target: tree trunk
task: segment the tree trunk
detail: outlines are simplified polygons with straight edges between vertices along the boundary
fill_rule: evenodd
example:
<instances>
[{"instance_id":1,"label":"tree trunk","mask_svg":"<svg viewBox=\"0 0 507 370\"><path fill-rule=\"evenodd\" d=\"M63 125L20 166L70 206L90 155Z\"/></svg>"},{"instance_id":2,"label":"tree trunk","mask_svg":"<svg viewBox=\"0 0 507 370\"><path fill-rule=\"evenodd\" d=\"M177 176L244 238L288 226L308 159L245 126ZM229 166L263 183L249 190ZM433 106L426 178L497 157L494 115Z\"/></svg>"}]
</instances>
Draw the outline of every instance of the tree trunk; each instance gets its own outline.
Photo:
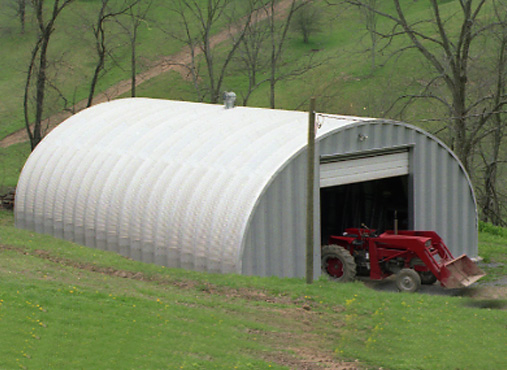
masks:
<instances>
[{"instance_id":1,"label":"tree trunk","mask_svg":"<svg viewBox=\"0 0 507 370\"><path fill-rule=\"evenodd\" d=\"M42 139L42 118L44 105L45 91L46 80L47 58L47 54L48 46L51 30L48 30L46 35L44 35L40 51L39 68L36 84L36 113L33 132L33 137L31 143L32 151Z\"/></svg>"},{"instance_id":2,"label":"tree trunk","mask_svg":"<svg viewBox=\"0 0 507 370\"><path fill-rule=\"evenodd\" d=\"M48 49L51 36L54 30L54 25L58 16L63 9L74 0L64 0L61 4L59 0L54 0L52 4L52 11L50 19L46 22L44 20L44 0L33 0L32 4L35 12L39 32L36 45L33 49L26 80L23 107L25 119L25 124L32 151L37 146L42 139L42 121L44 109L45 96L47 81L48 55ZM35 79L35 116L33 124L34 126L32 131L29 112L29 101L31 90L31 81ZM37 63L38 65L38 70L34 70Z\"/></svg>"},{"instance_id":3,"label":"tree trunk","mask_svg":"<svg viewBox=\"0 0 507 370\"><path fill-rule=\"evenodd\" d=\"M94 72L90 86L90 89L86 107L90 107L93 103L93 99L95 91L99 76L101 69L102 71L103 61L99 61L99 62L96 66ZM102 59L102 57L99 58Z\"/></svg>"},{"instance_id":4,"label":"tree trunk","mask_svg":"<svg viewBox=\"0 0 507 370\"><path fill-rule=\"evenodd\" d=\"M137 28L138 27L134 26L132 38L131 43L131 97L135 97L136 95L136 50L137 32Z\"/></svg>"},{"instance_id":5,"label":"tree trunk","mask_svg":"<svg viewBox=\"0 0 507 370\"><path fill-rule=\"evenodd\" d=\"M106 51L104 23L106 18L105 11L107 5L110 0L103 0L101 9L99 13L98 19L94 33L96 45L96 50L98 59L95 68L90 87L87 104L87 108L92 105L97 83L101 72L104 68Z\"/></svg>"},{"instance_id":6,"label":"tree trunk","mask_svg":"<svg viewBox=\"0 0 507 370\"><path fill-rule=\"evenodd\" d=\"M270 87L270 108L275 109L275 95L276 75L276 64L272 62L271 67Z\"/></svg>"},{"instance_id":7,"label":"tree trunk","mask_svg":"<svg viewBox=\"0 0 507 370\"><path fill-rule=\"evenodd\" d=\"M498 166L500 159L500 152L507 124L503 122L501 113L495 113L493 120L495 125L495 129L493 134L493 138L491 158L486 164L484 183L484 198L482 204L482 215L483 221L490 222L495 225L502 226L507 225L507 223L503 221L499 190L498 187ZM495 106L500 107L501 100L500 97L505 95L506 72L507 46L507 31L500 38L499 56L497 66L497 77Z\"/></svg>"},{"instance_id":8,"label":"tree trunk","mask_svg":"<svg viewBox=\"0 0 507 370\"><path fill-rule=\"evenodd\" d=\"M24 34L25 30L26 9L26 0L18 0L18 14L20 22L21 30L21 34Z\"/></svg>"}]
</instances>

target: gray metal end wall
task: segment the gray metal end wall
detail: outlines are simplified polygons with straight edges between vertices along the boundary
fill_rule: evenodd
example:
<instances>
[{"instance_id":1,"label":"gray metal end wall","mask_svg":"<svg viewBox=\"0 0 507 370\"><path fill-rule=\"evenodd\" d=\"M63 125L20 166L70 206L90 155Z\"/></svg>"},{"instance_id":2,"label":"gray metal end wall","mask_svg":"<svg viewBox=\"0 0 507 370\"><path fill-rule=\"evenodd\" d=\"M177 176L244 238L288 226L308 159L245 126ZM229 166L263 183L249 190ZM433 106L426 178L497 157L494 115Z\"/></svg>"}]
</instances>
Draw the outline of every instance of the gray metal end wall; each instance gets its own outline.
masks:
<instances>
[{"instance_id":1,"label":"gray metal end wall","mask_svg":"<svg viewBox=\"0 0 507 370\"><path fill-rule=\"evenodd\" d=\"M420 230L436 230L455 256L465 254L475 258L478 254L478 243L477 210L475 197L470 179L457 159L447 147L435 138L415 127L406 124L378 121L374 121L349 126L321 140L320 151L321 155L329 155L359 152L375 149L386 149L399 146L410 145L410 178L412 198L413 203L409 207L413 213L411 218L413 223L412 228ZM358 140L359 135L368 138L363 141Z\"/></svg>"},{"instance_id":2,"label":"gray metal end wall","mask_svg":"<svg viewBox=\"0 0 507 370\"><path fill-rule=\"evenodd\" d=\"M478 253L478 240L476 203L470 180L457 159L445 145L417 128L404 124L378 121L350 125L321 138L317 146L320 156L337 155L363 152L376 149L386 149L406 146L410 147L410 183L412 204L408 207L413 213L410 218L414 229L437 231L456 257L464 253L474 258ZM260 198L252 216L245 236L242 260L242 272L247 275L299 277L305 276L306 152L304 151L292 159L274 178ZM320 192L316 191L314 200L316 207L314 228L316 234L315 238L314 271L317 277L320 273ZM316 186L318 190L318 166L317 164ZM362 141L358 140L360 135L369 139Z\"/></svg>"},{"instance_id":3,"label":"gray metal end wall","mask_svg":"<svg viewBox=\"0 0 507 370\"><path fill-rule=\"evenodd\" d=\"M306 165L307 158L306 150L298 155L276 175L259 200L258 204L253 213L245 238L242 259L242 273L248 275L294 277L305 277L306 269ZM318 204L315 202L314 239L314 246L320 246L320 225ZM320 276L320 248L314 248L314 278ZM313 185L318 192L318 177Z\"/></svg>"}]
</instances>

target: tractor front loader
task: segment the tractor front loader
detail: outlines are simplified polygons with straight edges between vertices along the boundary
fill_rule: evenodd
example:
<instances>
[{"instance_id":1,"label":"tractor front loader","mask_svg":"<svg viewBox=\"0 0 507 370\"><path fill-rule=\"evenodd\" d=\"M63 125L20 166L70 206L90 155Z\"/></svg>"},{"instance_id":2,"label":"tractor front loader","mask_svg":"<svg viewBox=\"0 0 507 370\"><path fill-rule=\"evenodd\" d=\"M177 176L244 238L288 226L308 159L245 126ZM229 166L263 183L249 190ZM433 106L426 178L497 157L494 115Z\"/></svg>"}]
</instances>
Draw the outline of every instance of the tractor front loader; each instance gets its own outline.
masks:
<instances>
[{"instance_id":1,"label":"tractor front loader","mask_svg":"<svg viewBox=\"0 0 507 370\"><path fill-rule=\"evenodd\" d=\"M379 235L367 228L347 228L343 236L330 236L328 245L322 246L322 271L337 281L350 281L357 275L368 276L373 280L381 280L395 273L397 287L400 291L409 292L417 291L422 284L433 284L438 280L444 288L458 288L470 286L486 274L469 258L465 254L455 259L438 234L433 231L387 231Z\"/></svg>"}]
</instances>

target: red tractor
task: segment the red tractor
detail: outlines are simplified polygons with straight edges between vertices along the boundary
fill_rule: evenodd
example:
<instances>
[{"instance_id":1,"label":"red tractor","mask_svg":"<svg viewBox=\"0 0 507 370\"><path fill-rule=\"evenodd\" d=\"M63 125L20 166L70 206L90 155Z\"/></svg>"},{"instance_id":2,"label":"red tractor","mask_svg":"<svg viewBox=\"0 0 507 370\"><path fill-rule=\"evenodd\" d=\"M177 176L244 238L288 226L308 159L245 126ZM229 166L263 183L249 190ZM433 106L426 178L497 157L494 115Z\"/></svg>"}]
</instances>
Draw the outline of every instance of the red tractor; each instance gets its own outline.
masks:
<instances>
[{"instance_id":1,"label":"red tractor","mask_svg":"<svg viewBox=\"0 0 507 370\"><path fill-rule=\"evenodd\" d=\"M363 225L363 228L348 228L342 236L330 236L328 245L322 246L322 271L337 281L346 282L354 279L356 275L368 276L374 280L381 280L395 273L397 289L404 292L416 292L422 284L433 284L438 280L443 287L450 288L468 287L486 274L469 258L465 254L455 259L435 231L387 231L379 235Z\"/></svg>"}]
</instances>

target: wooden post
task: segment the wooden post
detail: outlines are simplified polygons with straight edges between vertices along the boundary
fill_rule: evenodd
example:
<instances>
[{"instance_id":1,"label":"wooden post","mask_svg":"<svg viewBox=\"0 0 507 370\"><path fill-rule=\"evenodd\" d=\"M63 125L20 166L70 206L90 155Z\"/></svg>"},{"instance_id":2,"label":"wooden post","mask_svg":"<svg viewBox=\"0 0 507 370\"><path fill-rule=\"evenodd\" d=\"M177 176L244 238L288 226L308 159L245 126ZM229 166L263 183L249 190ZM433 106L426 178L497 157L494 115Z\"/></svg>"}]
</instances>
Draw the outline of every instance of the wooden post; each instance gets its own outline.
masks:
<instances>
[{"instance_id":1,"label":"wooden post","mask_svg":"<svg viewBox=\"0 0 507 370\"><path fill-rule=\"evenodd\" d=\"M312 97L310 101L308 135L308 148L307 179L307 226L306 233L307 237L306 240L306 283L310 285L313 281L313 270L314 238L314 191L315 169L315 98Z\"/></svg>"}]
</instances>

